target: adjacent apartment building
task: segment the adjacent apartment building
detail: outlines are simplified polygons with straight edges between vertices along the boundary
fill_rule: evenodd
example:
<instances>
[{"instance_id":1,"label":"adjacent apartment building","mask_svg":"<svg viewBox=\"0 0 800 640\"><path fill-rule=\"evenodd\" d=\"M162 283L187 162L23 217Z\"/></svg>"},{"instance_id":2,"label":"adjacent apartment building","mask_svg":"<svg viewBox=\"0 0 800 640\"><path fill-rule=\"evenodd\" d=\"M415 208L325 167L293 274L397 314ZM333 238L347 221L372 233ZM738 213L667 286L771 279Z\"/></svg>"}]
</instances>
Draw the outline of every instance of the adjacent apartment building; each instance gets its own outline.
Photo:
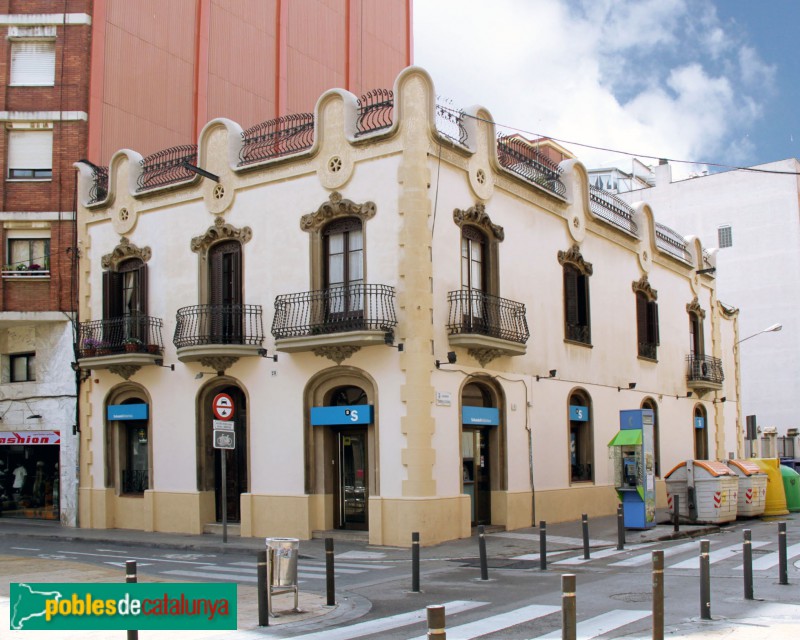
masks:
<instances>
[{"instance_id":1,"label":"adjacent apartment building","mask_svg":"<svg viewBox=\"0 0 800 640\"><path fill-rule=\"evenodd\" d=\"M102 183L102 164L119 148L130 147L146 155L168 147L193 145L208 119L231 117L247 126L310 110L321 92L332 86L345 87L361 97L375 87L389 86L399 71L411 63L411 1L307 0L1 0L0 5L0 165L3 183L0 192L3 261L0 299L0 517L59 518L69 526L77 523L78 420L75 395L83 379L75 363L77 285L74 278L79 250L75 242L75 161L86 159Z\"/></svg>"},{"instance_id":2,"label":"adjacent apartment building","mask_svg":"<svg viewBox=\"0 0 800 640\"><path fill-rule=\"evenodd\" d=\"M353 530L372 544L408 545L415 530L425 545L468 536L476 523L511 528L614 512L618 501L609 443L620 428L620 410L649 408L655 417L654 485L660 507L666 504L663 476L681 460L742 456L736 362L737 313L717 298L713 251L657 222L648 204L629 205L600 189L590 189L586 168L574 158L555 164L533 144L515 136L497 136L486 108L460 111L439 104L428 73L411 66L375 101L336 88L323 93L312 112L246 129L230 119L214 118L202 129L196 147L165 151L158 163L129 148L117 151L102 178L89 163L78 163L79 330L77 363L88 378L81 392L80 526L202 533L225 518L239 535L311 537L333 529Z\"/></svg>"}]
</instances>

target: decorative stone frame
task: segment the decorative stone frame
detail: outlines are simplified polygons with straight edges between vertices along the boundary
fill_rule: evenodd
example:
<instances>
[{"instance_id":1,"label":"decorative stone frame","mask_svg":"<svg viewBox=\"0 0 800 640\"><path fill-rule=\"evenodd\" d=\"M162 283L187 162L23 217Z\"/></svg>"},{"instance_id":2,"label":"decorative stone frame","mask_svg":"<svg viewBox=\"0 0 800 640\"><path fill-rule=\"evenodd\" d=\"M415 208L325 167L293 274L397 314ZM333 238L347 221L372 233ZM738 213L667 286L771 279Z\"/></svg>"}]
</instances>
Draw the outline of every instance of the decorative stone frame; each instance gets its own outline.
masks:
<instances>
[{"instance_id":1,"label":"decorative stone frame","mask_svg":"<svg viewBox=\"0 0 800 640\"><path fill-rule=\"evenodd\" d=\"M581 253L580 248L576 243L567 251L558 250L557 258L559 263L562 267L566 264L569 264L575 267L582 275L589 276L593 275L593 267L592 263L585 261Z\"/></svg>"},{"instance_id":2,"label":"decorative stone frame","mask_svg":"<svg viewBox=\"0 0 800 640\"><path fill-rule=\"evenodd\" d=\"M213 225L208 228L204 234L192 238L190 244L192 252L197 253L199 258L198 281L199 302L203 303L209 299L208 280L208 254L211 247L217 243L229 240L234 240L239 242L243 245L249 242L252 238L252 229L248 226L238 228L231 224L225 222L224 218L216 217ZM244 254L241 259L244 271Z\"/></svg>"},{"instance_id":3,"label":"decorative stone frame","mask_svg":"<svg viewBox=\"0 0 800 640\"><path fill-rule=\"evenodd\" d=\"M658 293L650 284L647 275L643 275L639 281L634 281L632 284L632 289L634 293L643 293L649 301L657 301Z\"/></svg>"},{"instance_id":4,"label":"decorative stone frame","mask_svg":"<svg viewBox=\"0 0 800 640\"><path fill-rule=\"evenodd\" d=\"M132 258L140 258L144 264L150 260L152 253L150 247L146 247L140 248L130 242L130 241L125 235L120 239L120 243L113 249L111 253L103 255L101 259L101 267L105 270L116 271L121 263Z\"/></svg>"},{"instance_id":5,"label":"decorative stone frame","mask_svg":"<svg viewBox=\"0 0 800 640\"><path fill-rule=\"evenodd\" d=\"M476 227L486 238L486 248L487 254L485 264L487 271L485 275L487 294L497 296L499 295L499 243L504 240L504 230L502 226L493 223L486 212L484 203L478 203L473 206L464 210L456 208L453 212L453 221L461 229L466 226ZM459 239L459 261L460 257L461 237Z\"/></svg>"},{"instance_id":6,"label":"decorative stone frame","mask_svg":"<svg viewBox=\"0 0 800 640\"><path fill-rule=\"evenodd\" d=\"M301 216L300 225L301 230L310 233L311 269L311 277L310 290L319 290L323 288L324 279L323 232L324 227L329 223L340 218L351 217L359 218L362 224L363 244L366 255L367 239L367 227L366 222L376 215L376 206L374 202L369 201L359 204L343 197L338 191L334 191L330 196L329 200L325 202L314 212ZM366 264L365 266L365 282L366 280Z\"/></svg>"},{"instance_id":7,"label":"decorative stone frame","mask_svg":"<svg viewBox=\"0 0 800 640\"><path fill-rule=\"evenodd\" d=\"M702 308L699 303L698 297L694 297L693 302L686 304L686 310L688 314L692 315L696 315L700 320L704 320L706 316L706 312Z\"/></svg>"}]
</instances>

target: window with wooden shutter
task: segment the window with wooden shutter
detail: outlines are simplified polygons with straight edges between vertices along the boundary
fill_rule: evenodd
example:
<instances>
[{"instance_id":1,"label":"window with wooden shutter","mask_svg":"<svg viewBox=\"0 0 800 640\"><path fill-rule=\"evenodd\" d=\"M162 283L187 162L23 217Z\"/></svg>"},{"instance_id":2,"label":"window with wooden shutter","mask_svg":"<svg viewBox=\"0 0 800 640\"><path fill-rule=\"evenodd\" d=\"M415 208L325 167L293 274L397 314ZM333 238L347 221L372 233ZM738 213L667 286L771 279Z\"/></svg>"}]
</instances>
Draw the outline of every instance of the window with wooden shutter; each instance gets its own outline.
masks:
<instances>
[{"instance_id":1,"label":"window with wooden shutter","mask_svg":"<svg viewBox=\"0 0 800 640\"><path fill-rule=\"evenodd\" d=\"M243 313L242 276L242 244L237 241L225 241L212 246L209 251L209 319L210 343L239 344L242 340Z\"/></svg>"},{"instance_id":2,"label":"window with wooden shutter","mask_svg":"<svg viewBox=\"0 0 800 640\"><path fill-rule=\"evenodd\" d=\"M591 344L589 299L588 276L582 273L574 266L570 264L565 264L563 269L564 287L565 321L565 331L567 339L586 344Z\"/></svg>"},{"instance_id":3,"label":"window with wooden shutter","mask_svg":"<svg viewBox=\"0 0 800 640\"><path fill-rule=\"evenodd\" d=\"M18 180L48 180L52 178L52 156L53 134L52 130L39 131L35 130L13 130L8 132L8 154L7 158L8 172L8 178Z\"/></svg>"},{"instance_id":4,"label":"window with wooden shutter","mask_svg":"<svg viewBox=\"0 0 800 640\"><path fill-rule=\"evenodd\" d=\"M10 86L53 86L55 77L55 41L28 41L22 40L11 43L11 55Z\"/></svg>"}]
</instances>

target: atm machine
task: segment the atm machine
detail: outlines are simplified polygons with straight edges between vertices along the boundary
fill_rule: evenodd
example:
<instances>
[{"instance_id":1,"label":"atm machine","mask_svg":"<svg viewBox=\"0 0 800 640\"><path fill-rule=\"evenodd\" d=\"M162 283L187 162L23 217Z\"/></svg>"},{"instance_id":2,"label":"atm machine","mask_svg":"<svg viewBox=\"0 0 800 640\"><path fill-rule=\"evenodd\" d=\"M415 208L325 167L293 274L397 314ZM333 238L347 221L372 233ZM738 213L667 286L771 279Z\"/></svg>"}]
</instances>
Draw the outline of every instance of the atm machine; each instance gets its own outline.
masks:
<instances>
[{"instance_id":1,"label":"atm machine","mask_svg":"<svg viewBox=\"0 0 800 640\"><path fill-rule=\"evenodd\" d=\"M620 430L609 443L614 463L615 483L616 490L623 508L624 526L630 529L647 529L655 526L655 468L653 434L654 413L651 409L620 410Z\"/></svg>"}]
</instances>

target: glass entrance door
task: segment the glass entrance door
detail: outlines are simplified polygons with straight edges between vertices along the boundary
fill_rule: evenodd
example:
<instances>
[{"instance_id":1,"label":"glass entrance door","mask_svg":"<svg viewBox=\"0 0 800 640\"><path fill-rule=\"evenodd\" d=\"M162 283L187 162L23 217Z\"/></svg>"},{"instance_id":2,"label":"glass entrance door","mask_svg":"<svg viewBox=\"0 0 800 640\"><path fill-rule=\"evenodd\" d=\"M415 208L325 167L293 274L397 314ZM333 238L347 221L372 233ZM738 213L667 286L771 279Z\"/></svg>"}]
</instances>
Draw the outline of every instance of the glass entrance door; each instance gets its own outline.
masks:
<instances>
[{"instance_id":1,"label":"glass entrance door","mask_svg":"<svg viewBox=\"0 0 800 640\"><path fill-rule=\"evenodd\" d=\"M367 509L368 497L367 474L367 432L365 428L361 430L342 430L337 433L338 465L338 489L337 493L338 503L338 519L337 528L363 530L367 530L368 526Z\"/></svg>"},{"instance_id":2,"label":"glass entrance door","mask_svg":"<svg viewBox=\"0 0 800 640\"><path fill-rule=\"evenodd\" d=\"M473 526L480 524L490 524L491 518L489 452L489 434L487 429L464 427L462 433L462 492L471 496L471 522Z\"/></svg>"}]
</instances>

